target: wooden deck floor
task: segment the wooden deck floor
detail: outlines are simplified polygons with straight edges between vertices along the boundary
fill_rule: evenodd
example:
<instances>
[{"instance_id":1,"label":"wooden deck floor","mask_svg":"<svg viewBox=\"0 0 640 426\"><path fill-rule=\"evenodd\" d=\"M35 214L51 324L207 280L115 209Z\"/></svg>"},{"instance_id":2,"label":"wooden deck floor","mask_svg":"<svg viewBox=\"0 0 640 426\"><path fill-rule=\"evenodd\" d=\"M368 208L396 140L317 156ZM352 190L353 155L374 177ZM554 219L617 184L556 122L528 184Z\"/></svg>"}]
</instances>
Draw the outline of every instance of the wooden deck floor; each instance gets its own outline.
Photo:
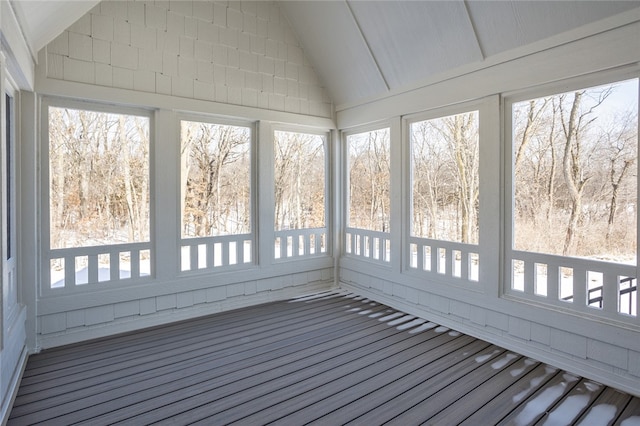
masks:
<instances>
[{"instance_id":1,"label":"wooden deck floor","mask_svg":"<svg viewBox=\"0 0 640 426\"><path fill-rule=\"evenodd\" d=\"M43 423L50 424L185 424L308 424L453 424L481 425L498 424L531 424L640 425L640 400L476 339L352 295L326 293L293 301L277 302L51 350L30 357L8 425Z\"/></svg>"}]
</instances>

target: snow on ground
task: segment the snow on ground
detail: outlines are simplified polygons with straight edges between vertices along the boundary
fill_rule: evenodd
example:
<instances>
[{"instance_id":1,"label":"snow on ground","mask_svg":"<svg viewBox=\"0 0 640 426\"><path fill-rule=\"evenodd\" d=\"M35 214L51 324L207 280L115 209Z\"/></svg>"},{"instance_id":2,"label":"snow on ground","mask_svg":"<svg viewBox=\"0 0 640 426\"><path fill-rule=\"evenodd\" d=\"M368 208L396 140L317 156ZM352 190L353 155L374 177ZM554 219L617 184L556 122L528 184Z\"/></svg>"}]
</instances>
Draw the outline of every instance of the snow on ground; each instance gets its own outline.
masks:
<instances>
[{"instance_id":1,"label":"snow on ground","mask_svg":"<svg viewBox=\"0 0 640 426\"><path fill-rule=\"evenodd\" d=\"M65 287L65 270L63 269L52 268L50 272L51 274L51 287L52 289ZM131 266L130 261L126 260L120 259L119 266L120 266L119 277L115 277L115 280L131 278ZM112 280L110 268L108 263L100 263L98 269L98 281L101 282ZM77 269L75 273L76 285L83 285L88 284L88 268L87 266ZM144 260L140 261L140 277L149 276L151 272L151 263L149 258Z\"/></svg>"}]
</instances>

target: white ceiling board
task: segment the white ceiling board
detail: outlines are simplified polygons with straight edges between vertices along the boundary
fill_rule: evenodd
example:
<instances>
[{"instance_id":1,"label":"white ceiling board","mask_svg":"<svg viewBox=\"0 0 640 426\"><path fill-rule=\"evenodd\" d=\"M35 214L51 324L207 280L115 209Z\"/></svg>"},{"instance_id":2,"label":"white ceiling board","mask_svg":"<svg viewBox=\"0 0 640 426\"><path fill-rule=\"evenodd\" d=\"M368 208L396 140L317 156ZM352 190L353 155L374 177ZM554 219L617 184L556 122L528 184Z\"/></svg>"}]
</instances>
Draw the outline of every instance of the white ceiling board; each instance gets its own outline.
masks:
<instances>
[{"instance_id":1,"label":"white ceiling board","mask_svg":"<svg viewBox=\"0 0 640 426\"><path fill-rule=\"evenodd\" d=\"M285 0L277 2L295 32L308 60L314 68L338 109L385 97L401 91L423 86L432 79L451 78L471 68L478 69L530 50L543 43L615 17L634 9L639 10L639 0L574 0L570 1L522 0L390 0L370 1L348 0L316 0L306 1ZM34 54L98 4L99 0L8 0L15 11L31 49ZM567 41L558 39L554 43L561 44ZM579 37L589 36L580 32Z\"/></svg>"},{"instance_id":2,"label":"white ceiling board","mask_svg":"<svg viewBox=\"0 0 640 426\"><path fill-rule=\"evenodd\" d=\"M635 1L608 1L467 1L468 9L479 39L483 51L487 57L541 40L576 28L638 7L639 3Z\"/></svg>"},{"instance_id":3,"label":"white ceiling board","mask_svg":"<svg viewBox=\"0 0 640 426\"><path fill-rule=\"evenodd\" d=\"M350 1L349 3L372 51L392 89L404 86L424 77L472 62L481 61L483 58L463 1Z\"/></svg>"},{"instance_id":4,"label":"white ceiling board","mask_svg":"<svg viewBox=\"0 0 640 426\"><path fill-rule=\"evenodd\" d=\"M332 97L332 101L338 104L377 95L387 91L387 87L346 3L342 1L284 1L279 3L281 8L295 32L309 60Z\"/></svg>"},{"instance_id":5,"label":"white ceiling board","mask_svg":"<svg viewBox=\"0 0 640 426\"><path fill-rule=\"evenodd\" d=\"M61 33L99 3L100 0L12 0L12 4L29 42L36 52L53 40Z\"/></svg>"}]
</instances>

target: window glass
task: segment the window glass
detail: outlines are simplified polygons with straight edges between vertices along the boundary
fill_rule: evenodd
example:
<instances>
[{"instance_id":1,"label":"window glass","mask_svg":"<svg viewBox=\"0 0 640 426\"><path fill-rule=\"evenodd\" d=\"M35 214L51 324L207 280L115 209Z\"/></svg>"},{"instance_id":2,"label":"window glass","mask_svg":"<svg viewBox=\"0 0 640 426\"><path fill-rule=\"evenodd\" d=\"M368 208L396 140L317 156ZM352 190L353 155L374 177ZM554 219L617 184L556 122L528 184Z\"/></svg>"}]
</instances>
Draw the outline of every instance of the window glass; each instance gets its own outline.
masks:
<instances>
[{"instance_id":1,"label":"window glass","mask_svg":"<svg viewBox=\"0 0 640 426\"><path fill-rule=\"evenodd\" d=\"M274 131L274 157L275 201L275 230L314 228L320 228L325 226L325 150L324 137L320 135L281 131Z\"/></svg>"},{"instance_id":2,"label":"window glass","mask_svg":"<svg viewBox=\"0 0 640 426\"><path fill-rule=\"evenodd\" d=\"M132 242L147 242L150 237L149 200L149 135L150 121L147 117L50 106L48 110L49 142L49 178L50 238L51 248L63 248L108 245Z\"/></svg>"},{"instance_id":3,"label":"window glass","mask_svg":"<svg viewBox=\"0 0 640 426\"><path fill-rule=\"evenodd\" d=\"M251 167L250 151L251 139L251 127L238 126L191 121L181 121L181 186L182 238L203 237L249 233L251 225L250 185Z\"/></svg>"},{"instance_id":4,"label":"window glass","mask_svg":"<svg viewBox=\"0 0 640 426\"><path fill-rule=\"evenodd\" d=\"M626 81L514 103L512 107L513 133L513 177L514 181L513 214L513 248L520 250L635 264L636 260L638 117L638 79Z\"/></svg>"},{"instance_id":5,"label":"window glass","mask_svg":"<svg viewBox=\"0 0 640 426\"><path fill-rule=\"evenodd\" d=\"M479 115L477 111L410 123L412 206L412 235L419 237L477 244L478 239L479 187Z\"/></svg>"},{"instance_id":6,"label":"window glass","mask_svg":"<svg viewBox=\"0 0 640 426\"><path fill-rule=\"evenodd\" d=\"M348 226L375 231L389 232L390 204L390 128L385 128L356 134L351 134L346 137L348 149L349 181Z\"/></svg>"}]
</instances>

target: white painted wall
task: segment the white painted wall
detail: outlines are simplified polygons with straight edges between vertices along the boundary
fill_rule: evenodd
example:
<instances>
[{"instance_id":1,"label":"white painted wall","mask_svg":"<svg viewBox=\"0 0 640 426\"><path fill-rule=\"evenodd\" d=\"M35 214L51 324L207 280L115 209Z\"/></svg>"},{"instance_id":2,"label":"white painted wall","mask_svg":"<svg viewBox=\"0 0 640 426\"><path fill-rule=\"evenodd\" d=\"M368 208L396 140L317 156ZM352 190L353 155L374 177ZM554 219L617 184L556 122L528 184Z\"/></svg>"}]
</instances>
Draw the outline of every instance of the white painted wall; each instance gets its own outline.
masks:
<instances>
[{"instance_id":1,"label":"white painted wall","mask_svg":"<svg viewBox=\"0 0 640 426\"><path fill-rule=\"evenodd\" d=\"M289 123L327 130L334 128L332 107L276 7L258 2L216 9L196 11L191 2L161 3L169 8L141 1L124 12L123 2L103 2L39 53L34 94L26 91L22 96L21 221L21 280L27 326L11 332L3 323L3 336L11 335L16 348L35 350L315 291L332 287L339 274L340 285L394 306L640 395L640 341L637 330L501 298L500 247L501 214L500 135L499 123L487 136L490 141L483 158L482 190L483 202L481 241L484 265L488 265L478 288L468 289L420 279L403 272L400 255L394 254L390 269L344 257L336 269L333 256L276 264L262 257L256 266L241 272L181 276L178 272L176 213L177 189L177 148L176 113L184 111L238 118L266 123ZM162 264L151 283L129 288L111 288L68 296L40 296L38 258L39 205L44 202L39 191L38 159L41 146L37 129L40 95L75 97L116 104L134 105L154 109L156 127L155 156L155 245ZM592 36L582 36L558 47L544 49L464 75L459 75L367 104L350 107L337 113L341 129L385 119L399 129L403 115L469 100L485 98L494 124L500 116L497 94L609 68L640 62L640 17L634 16L630 21ZM5 345L0 355L2 366L2 410L6 410L24 358L13 348L10 353ZM335 231L343 229L341 217L344 190L338 184L346 174L339 167L343 153L333 146L332 193ZM404 180L394 176L394 229L402 229ZM259 228L260 247L269 247L268 227ZM398 138L394 147L394 170L403 162ZM393 235L393 250L400 249L402 235ZM258 209L271 197L258 193ZM337 237L333 246L337 254L343 246ZM188 60L179 62L181 45Z\"/></svg>"},{"instance_id":2,"label":"white painted wall","mask_svg":"<svg viewBox=\"0 0 640 426\"><path fill-rule=\"evenodd\" d=\"M11 407L13 396L16 392L22 370L26 362L27 353L26 336L26 309L19 284L21 279L20 270L15 269L20 262L22 246L19 241L11 262L3 261L0 267L1 284L0 299L0 423L6 418ZM5 100L8 79L17 86L13 89L32 89L34 82L34 65L28 48L9 2L0 1L0 93L2 97L0 101L0 144L5 147L6 125ZM19 204L21 201L19 197L22 180L17 172L14 181L16 188L13 201ZM15 101L14 111L18 118L21 102L20 93L12 90ZM21 159L21 145L16 142L14 158L19 163ZM19 120L14 127L16 141L20 140L21 132ZM19 215L13 218L15 227L21 225ZM4 168L6 151L3 147L1 160ZM3 260L6 256L3 247L0 247L0 255ZM5 192L6 184L3 178L0 192ZM3 224L1 233L9 232ZM2 205L3 213L7 206Z\"/></svg>"},{"instance_id":3,"label":"white painted wall","mask_svg":"<svg viewBox=\"0 0 640 426\"><path fill-rule=\"evenodd\" d=\"M47 45L44 61L47 78L194 99L323 117L332 117L331 102L276 3L266 1L219 2L188 1L165 2L116 0L101 2Z\"/></svg>"},{"instance_id":4,"label":"white painted wall","mask_svg":"<svg viewBox=\"0 0 640 426\"><path fill-rule=\"evenodd\" d=\"M487 64L486 68L465 73L445 75L443 80L378 100L347 108L337 112L338 128L346 129L381 120L395 121L406 115L476 100L481 101L480 138L481 163L480 238L479 250L481 262L480 281L477 286L456 285L434 274L428 277L404 270L399 256L387 267L344 255L340 258L339 279L341 287L361 294L412 314L417 315L609 385L640 395L640 318L615 321L570 312L554 307L505 295L504 286L505 275L502 234L509 222L506 218L503 144L511 142L501 123L501 95L532 88L554 82L560 82L557 87L562 88L564 79L572 78L572 82L583 82L587 87L599 79L640 77L640 13L618 17L617 26L611 27L611 22L596 24L600 30L591 35L580 32L573 40L554 47L543 44L539 51L530 51L504 62ZM399 185L392 184L392 199L403 200L405 208L391 219L392 233L406 234L403 218L408 218L408 180L406 176ZM392 170L406 170L408 166L405 156L392 156ZM408 247L401 239L392 239L392 251L400 253ZM396 132L391 141L405 148L400 132Z\"/></svg>"},{"instance_id":5,"label":"white painted wall","mask_svg":"<svg viewBox=\"0 0 640 426\"><path fill-rule=\"evenodd\" d=\"M290 125L327 132L334 128L332 106L276 4L269 2L134 2L106 1L99 4L40 52L36 75L36 114L45 119L40 110L41 97L70 97L117 105L126 105L152 109L154 122L151 162L153 228L152 243L155 268L151 281L128 286L124 283L63 294L36 292L30 302L38 308L29 311L28 319L36 330L29 344L32 351L277 299L281 299L333 287L335 263L332 250L324 256L290 261L274 261L270 254L274 245L270 129ZM261 249L254 264L233 271L180 273L179 163L180 147L178 122L185 113L257 122L257 165L253 179L259 183L255 194L257 243ZM38 167L49 167L36 162L47 142L41 138L25 160L23 172L38 177L35 184L44 189L48 184L38 174ZM43 193L30 186L25 197L36 207L48 202ZM40 231L44 219L33 213L29 218ZM41 275L34 277L41 290L43 285ZM44 249L38 246L35 258Z\"/></svg>"}]
</instances>

